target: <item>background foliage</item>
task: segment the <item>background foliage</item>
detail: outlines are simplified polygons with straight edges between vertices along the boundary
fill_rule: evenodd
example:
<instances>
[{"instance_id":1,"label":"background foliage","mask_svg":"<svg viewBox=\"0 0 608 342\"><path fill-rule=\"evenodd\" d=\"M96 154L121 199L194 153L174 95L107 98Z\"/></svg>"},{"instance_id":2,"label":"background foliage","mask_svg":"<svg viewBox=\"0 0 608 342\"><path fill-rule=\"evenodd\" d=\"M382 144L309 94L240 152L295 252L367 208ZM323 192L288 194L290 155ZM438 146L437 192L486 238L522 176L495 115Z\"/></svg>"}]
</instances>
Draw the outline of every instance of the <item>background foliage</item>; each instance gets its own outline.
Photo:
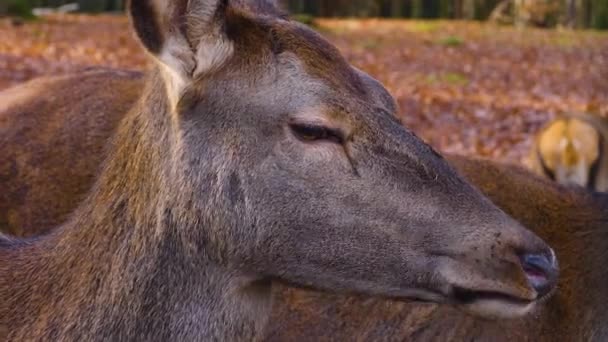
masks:
<instances>
[{"instance_id":1,"label":"background foliage","mask_svg":"<svg viewBox=\"0 0 608 342\"><path fill-rule=\"evenodd\" d=\"M582 28L608 29L608 0L279 0L293 13L324 17L369 17L465 19L485 20L490 18L505 23L515 23L523 25L548 26L563 25ZM124 5L124 0L0 0L0 13L9 13L27 17L31 15L31 8L39 6L48 7L56 7L66 3L77 2L83 12L120 11ZM493 11L498 7L504 11Z\"/></svg>"},{"instance_id":2,"label":"background foliage","mask_svg":"<svg viewBox=\"0 0 608 342\"><path fill-rule=\"evenodd\" d=\"M522 29L473 21L351 19L316 19L317 29L337 46L349 61L381 81L395 97L400 107L399 117L421 137L441 150L471 155L480 155L511 161L521 161L531 143L533 135L546 121L564 111L587 111L608 117L608 32L566 30ZM8 18L0 21L0 90L40 75L61 73L97 65L144 70L147 60L138 43L134 40L126 18L121 15L56 15L14 26Z\"/></svg>"}]
</instances>

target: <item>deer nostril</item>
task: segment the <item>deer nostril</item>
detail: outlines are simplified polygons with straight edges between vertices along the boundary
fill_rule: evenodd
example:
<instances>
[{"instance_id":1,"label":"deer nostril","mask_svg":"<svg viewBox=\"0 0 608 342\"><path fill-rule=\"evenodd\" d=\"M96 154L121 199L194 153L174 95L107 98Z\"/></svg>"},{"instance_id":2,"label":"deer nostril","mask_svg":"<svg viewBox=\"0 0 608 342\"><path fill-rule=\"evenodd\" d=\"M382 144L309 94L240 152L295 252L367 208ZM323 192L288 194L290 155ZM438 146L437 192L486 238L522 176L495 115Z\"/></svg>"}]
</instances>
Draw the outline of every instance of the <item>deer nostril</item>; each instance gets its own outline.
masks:
<instances>
[{"instance_id":1,"label":"deer nostril","mask_svg":"<svg viewBox=\"0 0 608 342\"><path fill-rule=\"evenodd\" d=\"M558 270L557 261L553 252L551 249L550 253L542 254L526 254L521 257L521 261L523 269L530 284L538 294L538 298L542 298L550 292L555 287L557 278Z\"/></svg>"}]
</instances>

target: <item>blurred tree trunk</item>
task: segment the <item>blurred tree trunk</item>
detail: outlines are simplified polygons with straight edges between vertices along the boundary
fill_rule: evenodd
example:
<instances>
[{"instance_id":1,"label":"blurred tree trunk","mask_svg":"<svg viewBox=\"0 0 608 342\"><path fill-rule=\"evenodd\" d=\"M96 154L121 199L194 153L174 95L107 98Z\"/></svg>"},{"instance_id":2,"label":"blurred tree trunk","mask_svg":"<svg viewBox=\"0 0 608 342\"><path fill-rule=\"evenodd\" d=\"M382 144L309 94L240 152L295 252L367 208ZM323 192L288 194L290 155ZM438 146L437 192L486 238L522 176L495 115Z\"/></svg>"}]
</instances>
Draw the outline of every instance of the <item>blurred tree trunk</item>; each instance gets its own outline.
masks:
<instances>
[{"instance_id":1,"label":"blurred tree trunk","mask_svg":"<svg viewBox=\"0 0 608 342\"><path fill-rule=\"evenodd\" d=\"M565 4L564 25L567 27L574 28L578 26L577 17L577 0L566 0Z\"/></svg>"},{"instance_id":2,"label":"blurred tree trunk","mask_svg":"<svg viewBox=\"0 0 608 342\"><path fill-rule=\"evenodd\" d=\"M390 3L390 16L396 18L401 17L403 14L403 9L404 1L402 0L391 0Z\"/></svg>"},{"instance_id":3,"label":"blurred tree trunk","mask_svg":"<svg viewBox=\"0 0 608 342\"><path fill-rule=\"evenodd\" d=\"M124 5L123 0L108 0L108 2L106 6L106 10L111 11L122 11L124 7L122 6Z\"/></svg>"},{"instance_id":4,"label":"blurred tree trunk","mask_svg":"<svg viewBox=\"0 0 608 342\"><path fill-rule=\"evenodd\" d=\"M320 15L319 10L318 1L303 1L303 5L304 9L303 12L306 13L317 16Z\"/></svg>"},{"instance_id":5,"label":"blurred tree trunk","mask_svg":"<svg viewBox=\"0 0 608 342\"><path fill-rule=\"evenodd\" d=\"M592 0L591 9L591 27L598 29L608 29L608 0Z\"/></svg>"},{"instance_id":6,"label":"blurred tree trunk","mask_svg":"<svg viewBox=\"0 0 608 342\"><path fill-rule=\"evenodd\" d=\"M331 5L331 1L325 0L319 0L318 3L318 12L321 17L327 17L331 16L332 10L331 11L332 6Z\"/></svg>"},{"instance_id":7,"label":"blurred tree trunk","mask_svg":"<svg viewBox=\"0 0 608 342\"><path fill-rule=\"evenodd\" d=\"M100 12L104 11L106 8L106 1L104 0L78 0L80 11L85 12L94 12L92 13Z\"/></svg>"},{"instance_id":8,"label":"blurred tree trunk","mask_svg":"<svg viewBox=\"0 0 608 342\"><path fill-rule=\"evenodd\" d=\"M444 18L453 18L454 16L454 9L455 1L449 0L441 0L440 3L440 10L439 17Z\"/></svg>"},{"instance_id":9,"label":"blurred tree trunk","mask_svg":"<svg viewBox=\"0 0 608 342\"><path fill-rule=\"evenodd\" d=\"M463 0L462 3L462 18L471 20L475 18L476 7L475 4L475 0Z\"/></svg>"},{"instance_id":10,"label":"blurred tree trunk","mask_svg":"<svg viewBox=\"0 0 608 342\"><path fill-rule=\"evenodd\" d=\"M441 9L441 2L443 1L437 0L427 0L423 2L425 4L423 13L423 17L426 18L436 18L440 17Z\"/></svg>"},{"instance_id":11,"label":"blurred tree trunk","mask_svg":"<svg viewBox=\"0 0 608 342\"><path fill-rule=\"evenodd\" d=\"M301 0L294 0L286 1L288 0L284 0L280 2L284 9L285 8L289 8L292 12L293 13L301 13L305 12L305 2L307 1Z\"/></svg>"},{"instance_id":12,"label":"blurred tree trunk","mask_svg":"<svg viewBox=\"0 0 608 342\"><path fill-rule=\"evenodd\" d=\"M590 27L591 17L591 0L577 0L577 6L576 4L577 12L577 27L585 28Z\"/></svg>"},{"instance_id":13,"label":"blurred tree trunk","mask_svg":"<svg viewBox=\"0 0 608 342\"><path fill-rule=\"evenodd\" d=\"M453 3L453 12L454 10L453 16L454 18L461 19L463 16L462 10L463 6L463 1L461 0L454 0Z\"/></svg>"},{"instance_id":14,"label":"blurred tree trunk","mask_svg":"<svg viewBox=\"0 0 608 342\"><path fill-rule=\"evenodd\" d=\"M423 16L423 1L421 0L412 0L411 3L411 14L412 18L422 18Z\"/></svg>"}]
</instances>

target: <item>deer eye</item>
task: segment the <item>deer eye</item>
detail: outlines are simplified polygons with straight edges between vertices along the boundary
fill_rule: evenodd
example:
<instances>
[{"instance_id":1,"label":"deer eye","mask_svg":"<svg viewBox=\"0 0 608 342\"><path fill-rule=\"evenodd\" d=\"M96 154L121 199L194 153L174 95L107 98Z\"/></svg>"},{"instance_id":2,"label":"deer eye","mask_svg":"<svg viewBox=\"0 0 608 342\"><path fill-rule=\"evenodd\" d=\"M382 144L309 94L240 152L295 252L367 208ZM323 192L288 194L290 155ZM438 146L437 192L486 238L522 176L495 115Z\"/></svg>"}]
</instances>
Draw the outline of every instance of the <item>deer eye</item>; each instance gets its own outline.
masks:
<instances>
[{"instance_id":1,"label":"deer eye","mask_svg":"<svg viewBox=\"0 0 608 342\"><path fill-rule=\"evenodd\" d=\"M324 140L332 142L338 144L343 144L344 140L343 134L340 130L331 128L324 126L308 124L290 124L290 128L296 137L305 142L312 142Z\"/></svg>"}]
</instances>

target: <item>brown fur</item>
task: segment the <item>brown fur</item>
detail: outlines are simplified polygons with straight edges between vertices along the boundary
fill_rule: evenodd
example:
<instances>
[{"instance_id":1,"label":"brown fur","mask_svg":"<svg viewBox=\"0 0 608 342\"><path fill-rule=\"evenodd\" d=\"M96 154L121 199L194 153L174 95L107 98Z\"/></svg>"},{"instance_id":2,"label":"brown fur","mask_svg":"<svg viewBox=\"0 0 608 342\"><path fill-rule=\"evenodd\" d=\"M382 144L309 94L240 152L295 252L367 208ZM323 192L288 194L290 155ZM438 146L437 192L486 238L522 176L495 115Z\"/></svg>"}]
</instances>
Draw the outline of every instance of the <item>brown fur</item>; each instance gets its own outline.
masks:
<instances>
[{"instance_id":1,"label":"brown fur","mask_svg":"<svg viewBox=\"0 0 608 342\"><path fill-rule=\"evenodd\" d=\"M397 341L414 340L535 341L559 341L602 340L608 312L605 308L608 304L602 295L608 282L603 271L603 264L606 257L603 237L608 226L608 197L559 187L548 181L532 176L520 168L451 155L450 160L460 172L505 210L548 241L555 247L563 269L558 293L526 320L498 323L472 318L455 309L429 304L412 304L383 300L322 294L317 292L279 287L275 292L276 299L269 329L269 340L358 340Z\"/></svg>"},{"instance_id":2,"label":"brown fur","mask_svg":"<svg viewBox=\"0 0 608 342\"><path fill-rule=\"evenodd\" d=\"M449 158L458 170L508 213L548 241L555 249L561 264L562 271L557 293L532 314L522 319L509 321L492 321L472 317L452 308L430 304L403 303L357 297L332 295L286 288L276 289L276 300L268 336L268 341L513 341L605 341L608 337L608 276L605 265L608 258L608 196L591 194L574 189L563 188L547 180L539 178L518 167L454 156Z\"/></svg>"},{"instance_id":3,"label":"brown fur","mask_svg":"<svg viewBox=\"0 0 608 342\"><path fill-rule=\"evenodd\" d=\"M468 311L496 317L521 316L547 297L556 282L557 270L551 249L538 238L502 212L463 179L440 156L394 119L394 102L374 79L349 66L336 50L310 30L269 12L254 12L236 2L205 0L156 1L134 0L130 4L135 30L157 65L148 75L138 100L116 125L105 122L99 132L80 125L85 137L94 139L95 152L106 155L101 165L63 166L85 176L99 173L91 189L65 223L46 234L22 241L0 237L0 334L10 340L249 340L259 338L270 314L271 284L283 283L329 291L449 303ZM87 106L90 100L53 88L42 87L37 96L51 98L56 95L72 106ZM532 257L540 261L545 276L540 283L527 271ZM50 114L53 125L61 125L79 114ZM28 105L26 101L10 108L13 117ZM10 91L19 94L31 92L27 87ZM38 130L37 123L28 123L29 129ZM314 73L320 67L329 74ZM106 150L107 136L114 131Z\"/></svg>"},{"instance_id":4,"label":"brown fur","mask_svg":"<svg viewBox=\"0 0 608 342\"><path fill-rule=\"evenodd\" d=\"M70 75L34 80L17 88L0 93L0 159L0 208L0 230L18 236L28 236L41 233L64 222L69 214L84 198L99 171L100 166L106 154L105 143L114 132L120 120L136 101L143 86L143 76L138 73L98 68ZM47 89L59 89L56 95L40 96ZM73 102L74 98L83 99L77 103Z\"/></svg>"}]
</instances>

